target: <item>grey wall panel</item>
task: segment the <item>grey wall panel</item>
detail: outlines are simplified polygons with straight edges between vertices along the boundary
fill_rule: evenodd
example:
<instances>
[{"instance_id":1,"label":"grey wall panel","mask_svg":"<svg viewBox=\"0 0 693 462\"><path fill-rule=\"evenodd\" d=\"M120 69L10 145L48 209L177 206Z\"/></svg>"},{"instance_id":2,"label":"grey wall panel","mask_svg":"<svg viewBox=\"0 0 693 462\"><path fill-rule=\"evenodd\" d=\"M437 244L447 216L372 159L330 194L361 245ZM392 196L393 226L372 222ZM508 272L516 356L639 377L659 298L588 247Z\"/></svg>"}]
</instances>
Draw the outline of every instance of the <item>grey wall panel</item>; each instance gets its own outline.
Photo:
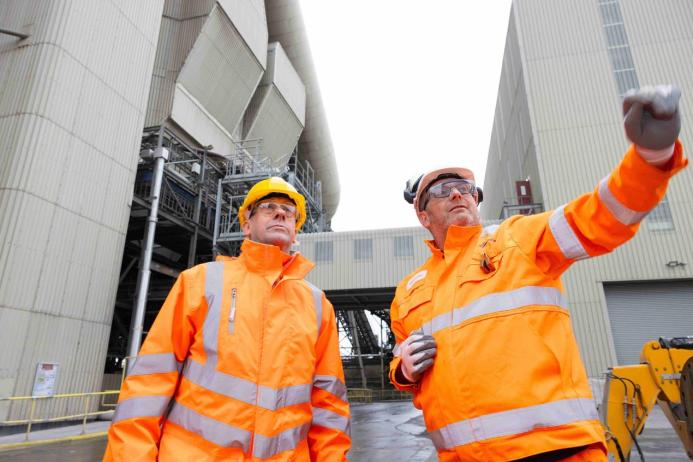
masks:
<instances>
[{"instance_id":1,"label":"grey wall panel","mask_svg":"<svg viewBox=\"0 0 693 462\"><path fill-rule=\"evenodd\" d=\"M550 5L546 0L515 0L513 5L521 25L522 38L526 46L525 59L529 61L573 54L591 53L604 48L601 34L593 34L595 30L600 31L601 22L597 1L554 0Z\"/></svg>"},{"instance_id":2,"label":"grey wall panel","mask_svg":"<svg viewBox=\"0 0 693 462\"><path fill-rule=\"evenodd\" d=\"M322 184L323 202L328 218L333 216L338 206L340 190L338 172L328 123L321 97L318 81L315 71L298 0L267 0L265 3L270 41L279 41L305 86L307 96L306 107L305 128L299 141L299 154L310 162Z\"/></svg>"},{"instance_id":3,"label":"grey wall panel","mask_svg":"<svg viewBox=\"0 0 693 462\"><path fill-rule=\"evenodd\" d=\"M195 133L191 131L201 123L218 124L230 135L239 123L262 76L264 57L262 62L258 60L254 53L224 11L217 5L210 14L185 62L177 81L192 97L191 101L205 109L200 115L206 119L192 124L184 115L173 113L172 118L202 144L210 144L204 139L200 139L201 132Z\"/></svg>"},{"instance_id":4,"label":"grey wall panel","mask_svg":"<svg viewBox=\"0 0 693 462\"><path fill-rule=\"evenodd\" d=\"M517 204L515 181L530 179L534 202L541 203L543 194L528 100L526 90L526 85L515 23L511 21L508 30L493 127L484 182L484 190L485 200L481 207L482 216L486 219L499 219L504 203L511 205Z\"/></svg>"},{"instance_id":5,"label":"grey wall panel","mask_svg":"<svg viewBox=\"0 0 693 462\"><path fill-rule=\"evenodd\" d=\"M612 328L618 363L623 365L640 363L640 353L645 342L663 337L693 336L693 280L683 280L681 281L648 281L626 284L622 283L604 284L605 296Z\"/></svg>"},{"instance_id":6,"label":"grey wall panel","mask_svg":"<svg viewBox=\"0 0 693 462\"><path fill-rule=\"evenodd\" d=\"M278 167L286 164L297 143L303 129L306 95L304 86L279 43L273 42L268 47L267 68L244 116L244 139L262 139L263 154L268 156Z\"/></svg>"},{"instance_id":7,"label":"grey wall panel","mask_svg":"<svg viewBox=\"0 0 693 462\"><path fill-rule=\"evenodd\" d=\"M158 39L151 88L149 95L145 127L161 125L171 114L174 95L175 82L185 60L193 46L209 14L214 5L214 1L187 2L173 2L169 0L166 4L166 9L162 18ZM184 14L183 7L196 9Z\"/></svg>"},{"instance_id":8,"label":"grey wall panel","mask_svg":"<svg viewBox=\"0 0 693 462\"><path fill-rule=\"evenodd\" d=\"M430 251L423 240L431 238L423 227L343 232L320 233L299 235L300 252L317 264L308 276L308 280L324 290L339 290L361 288L395 287L402 278L414 270L430 256ZM411 236L414 242L413 255L409 257L394 257L394 240L395 236ZM354 243L355 239L373 239L373 255L371 259L359 260L354 258ZM333 261L316 261L315 242L333 241Z\"/></svg>"},{"instance_id":9,"label":"grey wall panel","mask_svg":"<svg viewBox=\"0 0 693 462\"><path fill-rule=\"evenodd\" d=\"M263 0L218 0L219 7L224 11L257 59L260 64L264 68L266 64L266 53L268 36L265 13L265 6Z\"/></svg>"},{"instance_id":10,"label":"grey wall panel","mask_svg":"<svg viewBox=\"0 0 693 462\"><path fill-rule=\"evenodd\" d=\"M266 92L259 92L264 95L259 103L255 117L245 136L248 139L262 138L263 154L271 158L276 166L284 165L289 161L289 157L297 143L303 127L290 107L274 85L269 85Z\"/></svg>"},{"instance_id":11,"label":"grey wall panel","mask_svg":"<svg viewBox=\"0 0 693 462\"><path fill-rule=\"evenodd\" d=\"M306 90L300 78L279 42L274 42L269 44L268 49L268 58L267 69L263 77L262 84L274 84L288 105L295 114L296 118L303 124L305 120Z\"/></svg>"},{"instance_id":12,"label":"grey wall panel","mask_svg":"<svg viewBox=\"0 0 693 462\"><path fill-rule=\"evenodd\" d=\"M29 394L37 361L57 361L62 366L57 392L91 391L102 372L126 225L137 156L163 4L163 0L145 3L105 1L46 2L36 1L0 1L0 20L4 27L20 30L28 23L31 36L21 42L9 36L0 37L0 137L3 154L0 164L0 234L4 237L0 253L0 318L14 320L13 324L0 323L0 349L9 353L0 366L0 396ZM90 355L87 362L79 364L80 372L68 363L83 354ZM81 328L84 323L94 324L93 328ZM18 417L21 408L9 412ZM14 333L26 329L20 338ZM64 335L67 341L55 342Z\"/></svg>"}]
</instances>

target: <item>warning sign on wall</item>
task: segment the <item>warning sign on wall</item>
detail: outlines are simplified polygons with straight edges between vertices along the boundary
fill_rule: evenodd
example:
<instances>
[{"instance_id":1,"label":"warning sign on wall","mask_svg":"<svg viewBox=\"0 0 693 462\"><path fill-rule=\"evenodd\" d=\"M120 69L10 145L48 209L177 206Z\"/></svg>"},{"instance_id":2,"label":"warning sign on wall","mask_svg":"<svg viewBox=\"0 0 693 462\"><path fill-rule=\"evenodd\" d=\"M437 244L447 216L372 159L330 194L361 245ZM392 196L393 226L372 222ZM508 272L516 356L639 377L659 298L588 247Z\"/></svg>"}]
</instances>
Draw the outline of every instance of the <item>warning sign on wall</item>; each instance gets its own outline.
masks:
<instances>
[{"instance_id":1,"label":"warning sign on wall","mask_svg":"<svg viewBox=\"0 0 693 462\"><path fill-rule=\"evenodd\" d=\"M55 363L38 363L33 387L32 396L52 396L55 391L55 387L57 379L59 364Z\"/></svg>"}]
</instances>

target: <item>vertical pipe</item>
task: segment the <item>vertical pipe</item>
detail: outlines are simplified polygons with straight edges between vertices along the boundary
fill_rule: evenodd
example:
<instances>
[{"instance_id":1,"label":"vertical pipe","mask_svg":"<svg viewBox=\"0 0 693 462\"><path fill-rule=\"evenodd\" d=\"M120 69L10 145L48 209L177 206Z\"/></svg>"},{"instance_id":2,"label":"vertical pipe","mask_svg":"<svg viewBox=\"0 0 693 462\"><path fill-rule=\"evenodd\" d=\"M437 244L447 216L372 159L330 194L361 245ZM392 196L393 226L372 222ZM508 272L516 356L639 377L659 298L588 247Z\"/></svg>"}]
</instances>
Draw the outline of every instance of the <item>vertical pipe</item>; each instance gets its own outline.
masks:
<instances>
[{"instance_id":1,"label":"vertical pipe","mask_svg":"<svg viewBox=\"0 0 693 462\"><path fill-rule=\"evenodd\" d=\"M162 146L163 140L163 125L159 134L159 144L154 153L155 163L150 196L151 207L145 230L144 243L140 260L141 264L139 271L136 292L136 299L131 322L127 356L133 358L137 356L140 347L151 270L151 263L158 212L160 195L165 161L168 160L169 151ZM132 360L128 365L133 364Z\"/></svg>"},{"instance_id":2,"label":"vertical pipe","mask_svg":"<svg viewBox=\"0 0 693 462\"><path fill-rule=\"evenodd\" d=\"M380 372L381 378L381 390L384 390L385 386L385 381L384 358L384 353L383 330L383 321L380 317L380 333L379 342L380 358L381 374Z\"/></svg>"},{"instance_id":3,"label":"vertical pipe","mask_svg":"<svg viewBox=\"0 0 693 462\"><path fill-rule=\"evenodd\" d=\"M193 235L191 238L188 259L188 268L194 266L200 223L199 225L203 195L203 191L205 183L205 179L207 156L207 148L204 149L200 177L198 187L198 193L194 211L194 228Z\"/></svg>"},{"instance_id":4,"label":"vertical pipe","mask_svg":"<svg viewBox=\"0 0 693 462\"><path fill-rule=\"evenodd\" d=\"M364 369L363 362L361 355L360 344L358 336L358 332L356 328L356 323L354 314L352 310L348 310L347 313L351 327L352 337L355 343L356 351L357 356L361 375L362 382L362 386L365 390L367 387L367 381Z\"/></svg>"},{"instance_id":5,"label":"vertical pipe","mask_svg":"<svg viewBox=\"0 0 693 462\"><path fill-rule=\"evenodd\" d=\"M91 397L90 395L86 395L84 396L85 400L84 413L82 427L82 435L86 434L86 423L89 410L90 401Z\"/></svg>"},{"instance_id":6,"label":"vertical pipe","mask_svg":"<svg viewBox=\"0 0 693 462\"><path fill-rule=\"evenodd\" d=\"M31 404L29 420L27 427L27 430L25 438L26 441L29 441L29 437L31 430L33 420L35 411L36 404L36 400L33 396L31 399Z\"/></svg>"},{"instance_id":7,"label":"vertical pipe","mask_svg":"<svg viewBox=\"0 0 693 462\"><path fill-rule=\"evenodd\" d=\"M213 257L216 258L219 254L217 243L218 238L220 230L221 207L222 201L222 179L218 180L218 185L216 201L215 218L214 226L213 243Z\"/></svg>"}]
</instances>

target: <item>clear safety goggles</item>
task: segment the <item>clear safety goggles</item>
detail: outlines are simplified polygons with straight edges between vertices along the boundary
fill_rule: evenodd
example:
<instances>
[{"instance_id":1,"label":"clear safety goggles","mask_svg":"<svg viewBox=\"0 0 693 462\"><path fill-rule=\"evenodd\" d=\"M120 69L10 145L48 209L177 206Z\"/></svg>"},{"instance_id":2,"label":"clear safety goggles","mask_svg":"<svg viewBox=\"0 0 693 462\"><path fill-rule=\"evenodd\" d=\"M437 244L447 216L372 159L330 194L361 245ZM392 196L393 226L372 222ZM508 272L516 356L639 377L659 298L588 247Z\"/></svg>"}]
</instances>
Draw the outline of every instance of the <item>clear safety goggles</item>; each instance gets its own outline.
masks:
<instances>
[{"instance_id":1,"label":"clear safety goggles","mask_svg":"<svg viewBox=\"0 0 693 462\"><path fill-rule=\"evenodd\" d=\"M286 217L290 219L295 219L297 215L297 210L296 206L289 204L280 203L272 202L263 202L258 204L253 207L253 214L257 212L265 216L272 216L276 215L279 211L283 212Z\"/></svg>"},{"instance_id":2,"label":"clear safety goggles","mask_svg":"<svg viewBox=\"0 0 693 462\"><path fill-rule=\"evenodd\" d=\"M471 181L462 179L454 179L449 181L439 183L432 186L428 189L426 202L423 208L427 205L429 197L440 198L448 198L454 189L456 190L461 194L469 194L475 197L477 196L477 189L475 183Z\"/></svg>"}]
</instances>

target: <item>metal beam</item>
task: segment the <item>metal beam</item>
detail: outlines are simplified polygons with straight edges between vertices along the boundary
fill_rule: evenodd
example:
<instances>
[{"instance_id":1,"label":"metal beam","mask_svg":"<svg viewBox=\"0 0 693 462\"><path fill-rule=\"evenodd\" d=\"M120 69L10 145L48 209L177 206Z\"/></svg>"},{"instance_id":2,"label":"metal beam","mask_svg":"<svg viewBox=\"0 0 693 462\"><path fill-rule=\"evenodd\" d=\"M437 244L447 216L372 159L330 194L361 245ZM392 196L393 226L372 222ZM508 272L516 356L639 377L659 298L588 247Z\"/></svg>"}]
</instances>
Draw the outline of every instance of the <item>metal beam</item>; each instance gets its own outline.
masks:
<instances>
[{"instance_id":1,"label":"metal beam","mask_svg":"<svg viewBox=\"0 0 693 462\"><path fill-rule=\"evenodd\" d=\"M169 276L173 278L178 278L180 271L174 269L160 263L152 261L150 265L151 266L151 270Z\"/></svg>"},{"instance_id":2,"label":"metal beam","mask_svg":"<svg viewBox=\"0 0 693 462\"><path fill-rule=\"evenodd\" d=\"M13 31L8 29L0 28L0 33L17 37L23 40L29 37L31 35Z\"/></svg>"},{"instance_id":3,"label":"metal beam","mask_svg":"<svg viewBox=\"0 0 693 462\"><path fill-rule=\"evenodd\" d=\"M131 358L137 356L140 348L143 332L143 326L145 314L151 269L151 264L159 205L165 160L168 160L168 150L162 146L163 128L159 136L159 145L155 152L155 165L152 183L150 200L151 204L150 212L146 226L144 240L145 244L140 259L140 270L138 274L135 305L133 309L127 355Z\"/></svg>"}]
</instances>

